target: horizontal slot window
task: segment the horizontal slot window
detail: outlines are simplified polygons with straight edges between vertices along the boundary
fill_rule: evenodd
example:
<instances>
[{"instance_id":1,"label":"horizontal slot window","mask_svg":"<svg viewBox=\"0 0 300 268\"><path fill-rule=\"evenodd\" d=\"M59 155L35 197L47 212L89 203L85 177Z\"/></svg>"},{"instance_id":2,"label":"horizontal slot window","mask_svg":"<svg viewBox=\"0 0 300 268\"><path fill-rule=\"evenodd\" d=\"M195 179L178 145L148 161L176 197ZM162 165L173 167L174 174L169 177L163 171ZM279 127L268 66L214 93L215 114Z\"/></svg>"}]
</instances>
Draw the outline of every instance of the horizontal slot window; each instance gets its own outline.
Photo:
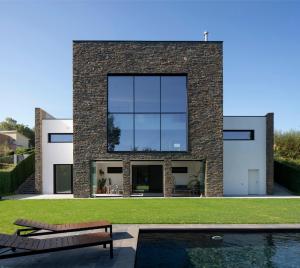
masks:
<instances>
[{"instance_id":1,"label":"horizontal slot window","mask_svg":"<svg viewBox=\"0 0 300 268\"><path fill-rule=\"evenodd\" d=\"M226 140L254 140L254 130L223 130L223 139Z\"/></svg>"},{"instance_id":2,"label":"horizontal slot window","mask_svg":"<svg viewBox=\"0 0 300 268\"><path fill-rule=\"evenodd\" d=\"M121 167L107 167L107 173L116 173L114 174L119 173L123 173L123 168Z\"/></svg>"},{"instance_id":3,"label":"horizontal slot window","mask_svg":"<svg viewBox=\"0 0 300 268\"><path fill-rule=\"evenodd\" d=\"M51 143L72 143L73 141L73 134L71 133L49 133L48 136L48 142Z\"/></svg>"},{"instance_id":4,"label":"horizontal slot window","mask_svg":"<svg viewBox=\"0 0 300 268\"><path fill-rule=\"evenodd\" d=\"M188 173L188 168L186 167L172 167L172 173Z\"/></svg>"}]
</instances>

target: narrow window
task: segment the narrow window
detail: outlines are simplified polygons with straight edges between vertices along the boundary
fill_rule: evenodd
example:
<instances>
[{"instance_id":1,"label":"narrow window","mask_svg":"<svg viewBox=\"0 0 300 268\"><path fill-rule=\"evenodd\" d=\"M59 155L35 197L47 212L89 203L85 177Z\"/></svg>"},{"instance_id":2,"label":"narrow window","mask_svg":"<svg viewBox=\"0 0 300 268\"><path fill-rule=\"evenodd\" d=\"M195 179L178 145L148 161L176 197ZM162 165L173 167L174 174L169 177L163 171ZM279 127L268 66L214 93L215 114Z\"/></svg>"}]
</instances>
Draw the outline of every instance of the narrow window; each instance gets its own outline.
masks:
<instances>
[{"instance_id":1,"label":"narrow window","mask_svg":"<svg viewBox=\"0 0 300 268\"><path fill-rule=\"evenodd\" d=\"M71 133L49 133L48 136L48 142L51 143L72 143L73 141L73 134Z\"/></svg>"},{"instance_id":2,"label":"narrow window","mask_svg":"<svg viewBox=\"0 0 300 268\"><path fill-rule=\"evenodd\" d=\"M188 173L188 168L186 167L172 167L172 173Z\"/></svg>"},{"instance_id":3,"label":"narrow window","mask_svg":"<svg viewBox=\"0 0 300 268\"><path fill-rule=\"evenodd\" d=\"M223 139L226 140L254 140L254 130L223 130Z\"/></svg>"},{"instance_id":4,"label":"narrow window","mask_svg":"<svg viewBox=\"0 0 300 268\"><path fill-rule=\"evenodd\" d=\"M107 173L117 174L118 173L123 173L123 168L121 167L107 167Z\"/></svg>"}]
</instances>

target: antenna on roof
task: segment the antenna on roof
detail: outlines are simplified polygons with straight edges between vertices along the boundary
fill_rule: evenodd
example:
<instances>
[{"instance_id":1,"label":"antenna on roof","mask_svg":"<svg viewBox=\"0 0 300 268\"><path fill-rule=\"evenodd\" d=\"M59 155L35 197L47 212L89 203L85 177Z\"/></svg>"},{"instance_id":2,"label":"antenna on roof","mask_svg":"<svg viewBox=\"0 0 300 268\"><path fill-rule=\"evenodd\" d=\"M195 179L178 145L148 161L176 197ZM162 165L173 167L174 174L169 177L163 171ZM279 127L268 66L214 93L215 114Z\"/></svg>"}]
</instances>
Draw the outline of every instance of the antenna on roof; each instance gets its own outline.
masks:
<instances>
[{"instance_id":1,"label":"antenna on roof","mask_svg":"<svg viewBox=\"0 0 300 268\"><path fill-rule=\"evenodd\" d=\"M205 31L204 34L204 41L208 41L208 36L209 32L207 31Z\"/></svg>"}]
</instances>

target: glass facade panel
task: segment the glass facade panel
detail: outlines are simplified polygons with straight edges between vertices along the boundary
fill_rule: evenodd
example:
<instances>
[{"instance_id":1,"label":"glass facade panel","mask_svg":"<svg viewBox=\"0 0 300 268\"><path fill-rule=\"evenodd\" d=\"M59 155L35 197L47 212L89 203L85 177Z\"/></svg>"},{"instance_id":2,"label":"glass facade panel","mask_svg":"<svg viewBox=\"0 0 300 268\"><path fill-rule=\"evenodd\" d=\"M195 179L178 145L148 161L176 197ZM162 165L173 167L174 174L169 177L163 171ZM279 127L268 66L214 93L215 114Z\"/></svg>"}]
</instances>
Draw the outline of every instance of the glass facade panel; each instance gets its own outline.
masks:
<instances>
[{"instance_id":1,"label":"glass facade panel","mask_svg":"<svg viewBox=\"0 0 300 268\"><path fill-rule=\"evenodd\" d=\"M108 86L109 90L108 95L108 106L109 112L133 112L133 76L109 76L108 79Z\"/></svg>"},{"instance_id":2,"label":"glass facade panel","mask_svg":"<svg viewBox=\"0 0 300 268\"><path fill-rule=\"evenodd\" d=\"M179 112L186 113L187 109L187 102L186 81L186 77L184 76L162 76L161 79L161 111L164 112Z\"/></svg>"},{"instance_id":3,"label":"glass facade panel","mask_svg":"<svg viewBox=\"0 0 300 268\"><path fill-rule=\"evenodd\" d=\"M108 127L107 131L108 139L108 151L132 151L134 147L133 142L133 114L109 114L108 119Z\"/></svg>"},{"instance_id":4,"label":"glass facade panel","mask_svg":"<svg viewBox=\"0 0 300 268\"><path fill-rule=\"evenodd\" d=\"M134 78L135 98L134 100L135 104L135 112L160 112L160 77L158 76L137 76Z\"/></svg>"},{"instance_id":5,"label":"glass facade panel","mask_svg":"<svg viewBox=\"0 0 300 268\"><path fill-rule=\"evenodd\" d=\"M185 114L162 114L161 119L161 150L164 151L186 151L187 149L187 138L186 131L187 127L186 116Z\"/></svg>"},{"instance_id":6,"label":"glass facade panel","mask_svg":"<svg viewBox=\"0 0 300 268\"><path fill-rule=\"evenodd\" d=\"M160 151L160 118L159 114L136 114L135 117L135 150L138 151Z\"/></svg>"},{"instance_id":7,"label":"glass facade panel","mask_svg":"<svg viewBox=\"0 0 300 268\"><path fill-rule=\"evenodd\" d=\"M108 121L107 125L108 145L108 151L187 151L187 99L186 76L182 75L174 76L152 76L154 75L118 76L110 75L108 78Z\"/></svg>"},{"instance_id":8,"label":"glass facade panel","mask_svg":"<svg viewBox=\"0 0 300 268\"><path fill-rule=\"evenodd\" d=\"M58 194L65 194L72 193L72 165L70 164L60 164L58 165L54 165L55 186L55 193Z\"/></svg>"}]
</instances>

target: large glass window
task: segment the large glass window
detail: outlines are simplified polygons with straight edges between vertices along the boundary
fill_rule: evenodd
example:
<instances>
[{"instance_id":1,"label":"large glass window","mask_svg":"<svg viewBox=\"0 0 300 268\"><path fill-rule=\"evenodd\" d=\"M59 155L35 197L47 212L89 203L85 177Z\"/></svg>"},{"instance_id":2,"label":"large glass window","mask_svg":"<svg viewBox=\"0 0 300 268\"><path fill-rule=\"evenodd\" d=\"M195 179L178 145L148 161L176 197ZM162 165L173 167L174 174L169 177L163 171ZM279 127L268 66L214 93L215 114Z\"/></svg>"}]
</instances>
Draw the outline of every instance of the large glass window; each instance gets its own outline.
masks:
<instances>
[{"instance_id":1,"label":"large glass window","mask_svg":"<svg viewBox=\"0 0 300 268\"><path fill-rule=\"evenodd\" d=\"M160 77L156 76L137 76L134 80L135 96L134 100L135 106L135 112L160 112Z\"/></svg>"},{"instance_id":2,"label":"large glass window","mask_svg":"<svg viewBox=\"0 0 300 268\"><path fill-rule=\"evenodd\" d=\"M108 119L108 128L107 132L108 138L108 151L131 151L134 149L133 138L133 114L109 114Z\"/></svg>"},{"instance_id":3,"label":"large glass window","mask_svg":"<svg viewBox=\"0 0 300 268\"><path fill-rule=\"evenodd\" d=\"M162 151L186 151L187 146L185 145L187 144L186 137L186 115L184 114L162 114L161 119L161 143Z\"/></svg>"},{"instance_id":4,"label":"large glass window","mask_svg":"<svg viewBox=\"0 0 300 268\"><path fill-rule=\"evenodd\" d=\"M135 117L135 150L138 151L160 151L160 118L159 114L136 114Z\"/></svg>"},{"instance_id":5,"label":"large glass window","mask_svg":"<svg viewBox=\"0 0 300 268\"><path fill-rule=\"evenodd\" d=\"M72 172L72 167L74 167L70 164L55 164L54 167L54 190L55 194L63 194L72 193L72 181L73 177Z\"/></svg>"},{"instance_id":6,"label":"large glass window","mask_svg":"<svg viewBox=\"0 0 300 268\"><path fill-rule=\"evenodd\" d=\"M108 95L108 106L109 112L133 112L133 77L131 76L109 76L108 79L108 86L109 90Z\"/></svg>"},{"instance_id":7,"label":"large glass window","mask_svg":"<svg viewBox=\"0 0 300 268\"><path fill-rule=\"evenodd\" d=\"M187 104L186 81L186 77L184 76L162 76L161 79L161 111L164 112L171 112L169 113L180 112L185 113L187 109L186 110Z\"/></svg>"},{"instance_id":8,"label":"large glass window","mask_svg":"<svg viewBox=\"0 0 300 268\"><path fill-rule=\"evenodd\" d=\"M168 75L164 76L148 75L125 76L117 75L109 75L108 78L108 146L108 151L187 151L187 101L186 76L182 75Z\"/></svg>"}]
</instances>

